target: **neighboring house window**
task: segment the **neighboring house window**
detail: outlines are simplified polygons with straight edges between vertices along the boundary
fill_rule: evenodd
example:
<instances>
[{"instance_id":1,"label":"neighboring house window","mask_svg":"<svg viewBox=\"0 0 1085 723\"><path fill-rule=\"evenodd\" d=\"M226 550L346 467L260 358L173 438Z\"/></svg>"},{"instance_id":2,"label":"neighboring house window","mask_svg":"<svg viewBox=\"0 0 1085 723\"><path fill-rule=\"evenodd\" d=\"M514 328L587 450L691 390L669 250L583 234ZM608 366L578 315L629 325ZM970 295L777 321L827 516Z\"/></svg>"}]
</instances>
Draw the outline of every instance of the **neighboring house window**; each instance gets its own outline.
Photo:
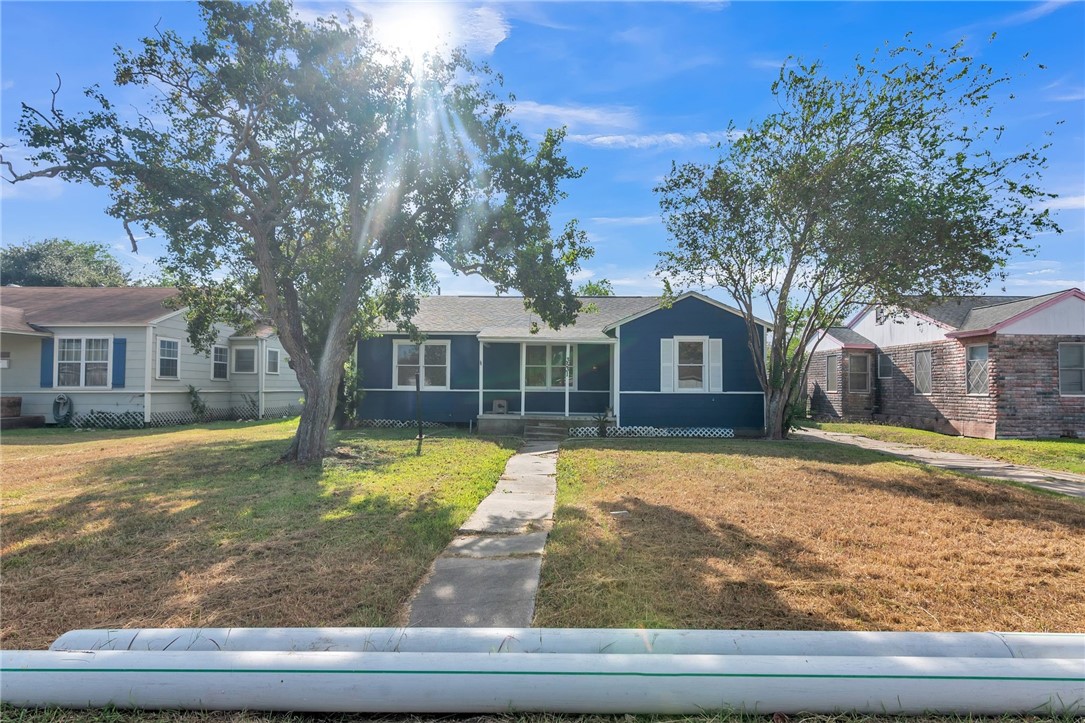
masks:
<instances>
[{"instance_id":1,"label":"neighboring house window","mask_svg":"<svg viewBox=\"0 0 1085 723\"><path fill-rule=\"evenodd\" d=\"M918 395L926 395L931 394L932 384L932 354L931 350L915 351L914 362L915 374L914 393Z\"/></svg>"},{"instance_id":2,"label":"neighboring house window","mask_svg":"<svg viewBox=\"0 0 1085 723\"><path fill-rule=\"evenodd\" d=\"M212 356L212 379L217 380L228 380L228 367L229 351L228 347L220 346L214 346Z\"/></svg>"},{"instance_id":3,"label":"neighboring house window","mask_svg":"<svg viewBox=\"0 0 1085 723\"><path fill-rule=\"evenodd\" d=\"M966 376L967 393L971 395L987 395L989 391L988 359L989 351L987 344L970 346L967 349Z\"/></svg>"},{"instance_id":4,"label":"neighboring house window","mask_svg":"<svg viewBox=\"0 0 1085 723\"><path fill-rule=\"evenodd\" d=\"M256 349L253 347L234 348L233 365L233 373L256 373Z\"/></svg>"},{"instance_id":5,"label":"neighboring house window","mask_svg":"<svg viewBox=\"0 0 1085 723\"><path fill-rule=\"evenodd\" d=\"M6 369L10 367L10 352L6 351L0 351L0 369Z\"/></svg>"},{"instance_id":6,"label":"neighboring house window","mask_svg":"<svg viewBox=\"0 0 1085 723\"><path fill-rule=\"evenodd\" d=\"M677 366L676 373L678 390L701 390L705 388L706 346L704 340L690 340L676 339L677 351Z\"/></svg>"},{"instance_id":7,"label":"neighboring house window","mask_svg":"<svg viewBox=\"0 0 1085 723\"><path fill-rule=\"evenodd\" d=\"M1058 350L1059 376L1059 385L1060 393L1066 395L1085 395L1085 343L1060 343Z\"/></svg>"},{"instance_id":8,"label":"neighboring house window","mask_svg":"<svg viewBox=\"0 0 1085 723\"><path fill-rule=\"evenodd\" d=\"M839 356L835 355L829 355L827 361L826 392L834 393L838 391L839 363Z\"/></svg>"},{"instance_id":9,"label":"neighboring house window","mask_svg":"<svg viewBox=\"0 0 1085 723\"><path fill-rule=\"evenodd\" d=\"M179 341L174 339L160 338L158 346L159 355L158 358L158 378L176 379L179 375Z\"/></svg>"},{"instance_id":10,"label":"neighboring house window","mask_svg":"<svg viewBox=\"0 0 1085 723\"><path fill-rule=\"evenodd\" d=\"M400 389L415 389L415 376L421 372L421 388L433 390L449 389L449 341L429 341L420 345L398 340L394 342L395 386Z\"/></svg>"},{"instance_id":11,"label":"neighboring house window","mask_svg":"<svg viewBox=\"0 0 1085 723\"><path fill-rule=\"evenodd\" d=\"M266 374L279 374L279 350L270 348L267 351L267 357Z\"/></svg>"},{"instance_id":12,"label":"neighboring house window","mask_svg":"<svg viewBox=\"0 0 1085 723\"><path fill-rule=\"evenodd\" d=\"M892 378L892 361L890 355L882 353L878 354L877 373L879 379Z\"/></svg>"},{"instance_id":13,"label":"neighboring house window","mask_svg":"<svg viewBox=\"0 0 1085 723\"><path fill-rule=\"evenodd\" d=\"M525 388L565 388L567 375L566 345L560 345L527 345L525 352ZM568 375L571 379L574 374L570 362Z\"/></svg>"},{"instance_id":14,"label":"neighboring house window","mask_svg":"<svg viewBox=\"0 0 1085 723\"><path fill-rule=\"evenodd\" d=\"M111 338L59 338L58 342L57 365L57 387L109 387Z\"/></svg>"},{"instance_id":15,"label":"neighboring house window","mask_svg":"<svg viewBox=\"0 0 1085 723\"><path fill-rule=\"evenodd\" d=\"M865 354L849 355L849 370L848 379L849 391L855 393L869 393L869 383L870 373L869 356Z\"/></svg>"}]
</instances>

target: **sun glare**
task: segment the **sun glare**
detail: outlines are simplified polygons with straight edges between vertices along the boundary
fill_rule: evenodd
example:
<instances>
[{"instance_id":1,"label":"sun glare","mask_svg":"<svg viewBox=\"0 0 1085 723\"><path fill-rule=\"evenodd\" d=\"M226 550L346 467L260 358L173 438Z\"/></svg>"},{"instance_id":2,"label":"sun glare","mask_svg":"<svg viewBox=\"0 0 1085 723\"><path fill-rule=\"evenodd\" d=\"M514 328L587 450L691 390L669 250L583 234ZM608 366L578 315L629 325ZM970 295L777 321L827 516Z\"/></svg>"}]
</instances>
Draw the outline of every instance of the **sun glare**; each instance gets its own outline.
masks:
<instances>
[{"instance_id":1,"label":"sun glare","mask_svg":"<svg viewBox=\"0 0 1085 723\"><path fill-rule=\"evenodd\" d=\"M403 54L417 67L426 53L448 49L453 43L455 17L446 3L396 3L373 5L366 8L372 18L374 33L380 43Z\"/></svg>"}]
</instances>

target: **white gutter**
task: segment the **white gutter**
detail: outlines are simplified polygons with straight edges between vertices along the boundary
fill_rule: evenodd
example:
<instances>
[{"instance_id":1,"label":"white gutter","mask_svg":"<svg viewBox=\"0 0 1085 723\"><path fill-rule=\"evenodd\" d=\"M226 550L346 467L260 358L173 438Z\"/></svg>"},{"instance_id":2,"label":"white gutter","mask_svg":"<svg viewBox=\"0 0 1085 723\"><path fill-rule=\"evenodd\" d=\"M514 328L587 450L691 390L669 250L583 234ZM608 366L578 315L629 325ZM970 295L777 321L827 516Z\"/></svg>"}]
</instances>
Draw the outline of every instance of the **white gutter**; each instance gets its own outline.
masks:
<instances>
[{"instance_id":1,"label":"white gutter","mask_svg":"<svg viewBox=\"0 0 1085 723\"><path fill-rule=\"evenodd\" d=\"M916 633L495 629L191 629L69 632L52 647L88 646L99 650L0 651L0 698L12 706L100 707L403 713L474 713L525 712L702 714L707 711L738 710L748 713L834 713L995 715L1000 714L1081 714L1085 695L1085 635L966 633Z\"/></svg>"}]
</instances>

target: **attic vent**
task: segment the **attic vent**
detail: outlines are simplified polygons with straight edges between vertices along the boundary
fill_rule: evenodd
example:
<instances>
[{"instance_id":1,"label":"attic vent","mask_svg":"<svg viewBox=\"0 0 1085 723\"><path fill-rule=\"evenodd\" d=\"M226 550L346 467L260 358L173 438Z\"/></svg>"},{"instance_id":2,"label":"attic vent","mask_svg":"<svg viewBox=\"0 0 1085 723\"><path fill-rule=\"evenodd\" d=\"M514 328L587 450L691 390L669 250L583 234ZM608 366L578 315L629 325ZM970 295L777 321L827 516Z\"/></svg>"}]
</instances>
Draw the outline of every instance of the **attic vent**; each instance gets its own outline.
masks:
<instances>
[{"instance_id":1,"label":"attic vent","mask_svg":"<svg viewBox=\"0 0 1085 723\"><path fill-rule=\"evenodd\" d=\"M877 306L875 310L875 321L876 325L881 325L885 322L887 314L885 308L881 306Z\"/></svg>"}]
</instances>

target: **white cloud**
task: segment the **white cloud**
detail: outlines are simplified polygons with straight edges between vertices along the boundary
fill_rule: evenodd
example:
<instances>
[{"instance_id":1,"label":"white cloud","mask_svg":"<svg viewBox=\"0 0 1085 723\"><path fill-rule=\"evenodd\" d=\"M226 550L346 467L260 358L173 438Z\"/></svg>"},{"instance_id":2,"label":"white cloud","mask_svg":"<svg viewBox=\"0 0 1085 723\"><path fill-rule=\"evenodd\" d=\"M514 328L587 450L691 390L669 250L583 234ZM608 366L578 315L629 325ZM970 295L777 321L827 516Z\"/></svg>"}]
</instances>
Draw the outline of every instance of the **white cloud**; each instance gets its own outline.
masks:
<instances>
[{"instance_id":1,"label":"white cloud","mask_svg":"<svg viewBox=\"0 0 1085 723\"><path fill-rule=\"evenodd\" d=\"M1058 10L1065 5L1068 5L1071 0L1049 0L1033 6L1026 10L1006 17L1001 20L1001 24L1006 25L1015 25L1028 23L1046 16Z\"/></svg>"},{"instance_id":2,"label":"white cloud","mask_svg":"<svg viewBox=\"0 0 1085 723\"><path fill-rule=\"evenodd\" d=\"M588 219L591 223L599 225L612 226L631 226L652 225L660 222L660 217L657 215L648 215L644 216L606 217L595 217Z\"/></svg>"},{"instance_id":3,"label":"white cloud","mask_svg":"<svg viewBox=\"0 0 1085 723\"><path fill-rule=\"evenodd\" d=\"M1046 201L1042 205L1043 207L1052 210L1085 210L1085 195L1067 195Z\"/></svg>"},{"instance_id":4,"label":"white cloud","mask_svg":"<svg viewBox=\"0 0 1085 723\"><path fill-rule=\"evenodd\" d=\"M603 149L638 149L681 148L703 146L710 146L735 138L735 133L727 131L711 131L708 132L636 134L571 134L566 138L570 142Z\"/></svg>"},{"instance_id":5,"label":"white cloud","mask_svg":"<svg viewBox=\"0 0 1085 723\"><path fill-rule=\"evenodd\" d=\"M564 125L574 129L590 129L601 130L632 129L637 127L638 121L635 109L627 106L593 106L548 104L531 101L517 101L513 107L512 115L522 122L543 124L547 126Z\"/></svg>"},{"instance_id":6,"label":"white cloud","mask_svg":"<svg viewBox=\"0 0 1085 723\"><path fill-rule=\"evenodd\" d=\"M11 80L4 80L0 86L0 90L4 90L4 91L12 89L15 85L15 82Z\"/></svg>"},{"instance_id":7,"label":"white cloud","mask_svg":"<svg viewBox=\"0 0 1085 723\"><path fill-rule=\"evenodd\" d=\"M752 68L764 70L778 71L786 63L786 59L766 58L753 58L747 61L747 65Z\"/></svg>"}]
</instances>

